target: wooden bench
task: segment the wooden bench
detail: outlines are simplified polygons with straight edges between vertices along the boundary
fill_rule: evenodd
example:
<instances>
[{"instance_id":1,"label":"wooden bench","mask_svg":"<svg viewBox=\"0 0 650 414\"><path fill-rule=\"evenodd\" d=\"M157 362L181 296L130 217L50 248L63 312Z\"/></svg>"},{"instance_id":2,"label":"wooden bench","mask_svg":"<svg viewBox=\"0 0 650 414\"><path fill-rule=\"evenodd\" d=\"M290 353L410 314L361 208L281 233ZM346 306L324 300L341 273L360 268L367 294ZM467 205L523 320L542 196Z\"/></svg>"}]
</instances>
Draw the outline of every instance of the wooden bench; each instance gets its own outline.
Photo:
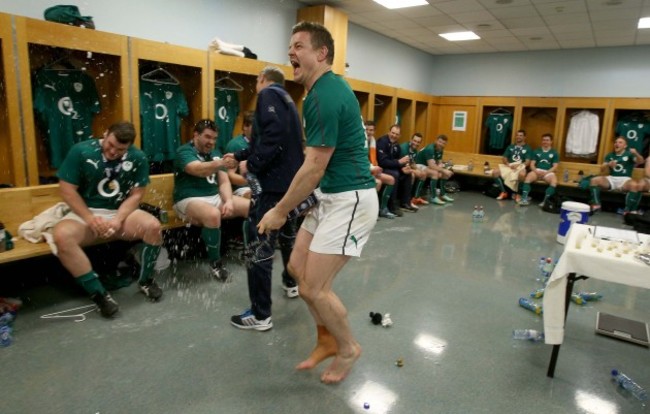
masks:
<instances>
[{"instance_id":1,"label":"wooden bench","mask_svg":"<svg viewBox=\"0 0 650 414\"><path fill-rule=\"evenodd\" d=\"M496 168L502 161L502 156L470 153L450 152L445 151L444 155L446 160L452 160L454 166L453 170L455 174L475 176L479 177L492 178L484 173L484 166L485 162L489 163L490 169ZM600 165L572 162L560 162L557 170L558 182L558 186L571 187L577 187L581 177L580 172L585 176L600 174ZM635 168L632 175L632 179L641 179L644 175L643 168ZM473 170L469 171L465 168L471 161L473 164ZM568 181L564 182L563 178L566 170L568 173ZM537 181L537 183L546 185L545 181Z\"/></svg>"},{"instance_id":2,"label":"wooden bench","mask_svg":"<svg viewBox=\"0 0 650 414\"><path fill-rule=\"evenodd\" d=\"M14 249L0 253L0 264L45 255L52 254L48 243L32 243L18 237L18 227L23 223L32 219L39 214L62 200L60 196L58 183L40 186L0 189L0 220L14 237ZM177 217L172 207L173 174L151 175L151 182L142 201L168 211L168 222L162 225L163 230L184 226L184 222Z\"/></svg>"}]
</instances>

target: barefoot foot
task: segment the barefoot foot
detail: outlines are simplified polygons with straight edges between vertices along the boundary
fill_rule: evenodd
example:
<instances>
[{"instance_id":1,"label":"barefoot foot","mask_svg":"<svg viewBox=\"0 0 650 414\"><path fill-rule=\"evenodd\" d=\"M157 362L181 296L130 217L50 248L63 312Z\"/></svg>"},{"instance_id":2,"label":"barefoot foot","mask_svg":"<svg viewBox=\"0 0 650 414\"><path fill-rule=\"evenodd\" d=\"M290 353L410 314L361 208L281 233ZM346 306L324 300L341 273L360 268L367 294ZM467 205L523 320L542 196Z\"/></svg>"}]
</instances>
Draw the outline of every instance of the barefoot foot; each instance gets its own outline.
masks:
<instances>
[{"instance_id":1,"label":"barefoot foot","mask_svg":"<svg viewBox=\"0 0 650 414\"><path fill-rule=\"evenodd\" d=\"M301 370L311 369L324 360L328 358L336 355L337 349L336 343L333 337L330 337L330 339L325 341L319 341L309 357L309 358L299 363L296 367L296 369Z\"/></svg>"},{"instance_id":2,"label":"barefoot foot","mask_svg":"<svg viewBox=\"0 0 650 414\"><path fill-rule=\"evenodd\" d=\"M354 364L361 355L361 347L357 344L351 353L346 355L338 354L334 360L321 376L321 382L328 384L332 384L340 382L347 376Z\"/></svg>"}]
</instances>

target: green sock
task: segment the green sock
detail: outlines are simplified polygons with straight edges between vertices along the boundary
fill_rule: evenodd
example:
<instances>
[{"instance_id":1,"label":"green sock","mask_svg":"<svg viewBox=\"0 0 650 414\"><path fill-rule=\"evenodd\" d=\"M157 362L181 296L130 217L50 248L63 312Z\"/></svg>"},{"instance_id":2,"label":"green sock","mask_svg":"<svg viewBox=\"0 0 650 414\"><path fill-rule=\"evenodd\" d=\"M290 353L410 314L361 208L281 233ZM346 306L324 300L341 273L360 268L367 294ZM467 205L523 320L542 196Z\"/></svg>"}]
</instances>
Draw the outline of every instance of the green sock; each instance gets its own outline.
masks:
<instances>
[{"instance_id":1,"label":"green sock","mask_svg":"<svg viewBox=\"0 0 650 414\"><path fill-rule=\"evenodd\" d=\"M437 193L436 190L438 182L438 180L432 178L430 181L430 195L432 199L437 197Z\"/></svg>"},{"instance_id":2,"label":"green sock","mask_svg":"<svg viewBox=\"0 0 650 414\"><path fill-rule=\"evenodd\" d=\"M421 194L422 189L424 185L424 181L420 180L418 180L416 184L415 193L415 198L419 198Z\"/></svg>"},{"instance_id":3,"label":"green sock","mask_svg":"<svg viewBox=\"0 0 650 414\"><path fill-rule=\"evenodd\" d=\"M151 279L152 273L155 267L156 262L161 249L161 245L152 245L147 243L143 243L144 245L141 255L141 265L140 274L138 280L139 284L143 284Z\"/></svg>"},{"instance_id":4,"label":"green sock","mask_svg":"<svg viewBox=\"0 0 650 414\"><path fill-rule=\"evenodd\" d=\"M531 189L531 185L528 183L523 183L522 188L522 198L525 199L527 198L529 193Z\"/></svg>"},{"instance_id":5,"label":"green sock","mask_svg":"<svg viewBox=\"0 0 650 414\"><path fill-rule=\"evenodd\" d=\"M504 185L503 179L501 177L497 177L496 180L497 184L498 184L501 191L502 192L506 192Z\"/></svg>"},{"instance_id":6,"label":"green sock","mask_svg":"<svg viewBox=\"0 0 650 414\"><path fill-rule=\"evenodd\" d=\"M641 194L638 192L628 192L626 196L625 209L626 212L639 210L638 209L641 199Z\"/></svg>"},{"instance_id":7,"label":"green sock","mask_svg":"<svg viewBox=\"0 0 650 414\"><path fill-rule=\"evenodd\" d=\"M381 198L381 205L380 207L382 210L387 208L388 199L389 200L393 190L394 185L385 185Z\"/></svg>"},{"instance_id":8,"label":"green sock","mask_svg":"<svg viewBox=\"0 0 650 414\"><path fill-rule=\"evenodd\" d=\"M592 200L591 200L593 204L600 205L600 187L596 186L590 186L589 188L591 195Z\"/></svg>"},{"instance_id":9,"label":"green sock","mask_svg":"<svg viewBox=\"0 0 650 414\"><path fill-rule=\"evenodd\" d=\"M220 248L221 232L220 228L209 228L203 227L201 233L201 234L206 246L209 260L212 262L221 260Z\"/></svg>"},{"instance_id":10,"label":"green sock","mask_svg":"<svg viewBox=\"0 0 650 414\"><path fill-rule=\"evenodd\" d=\"M106 291L99 279L98 275L92 270L91 271L76 278L75 279L78 284L91 296L97 293L104 294Z\"/></svg>"},{"instance_id":11,"label":"green sock","mask_svg":"<svg viewBox=\"0 0 650 414\"><path fill-rule=\"evenodd\" d=\"M444 179L441 179L440 182L440 195L441 197L445 195L446 195L446 191L445 187L448 180Z\"/></svg>"},{"instance_id":12,"label":"green sock","mask_svg":"<svg viewBox=\"0 0 650 414\"><path fill-rule=\"evenodd\" d=\"M548 186L545 192L544 202L555 193L555 187L549 186Z\"/></svg>"},{"instance_id":13,"label":"green sock","mask_svg":"<svg viewBox=\"0 0 650 414\"><path fill-rule=\"evenodd\" d=\"M242 224L242 234L244 247L245 249L248 245L248 241L250 222L246 219L245 218Z\"/></svg>"}]
</instances>

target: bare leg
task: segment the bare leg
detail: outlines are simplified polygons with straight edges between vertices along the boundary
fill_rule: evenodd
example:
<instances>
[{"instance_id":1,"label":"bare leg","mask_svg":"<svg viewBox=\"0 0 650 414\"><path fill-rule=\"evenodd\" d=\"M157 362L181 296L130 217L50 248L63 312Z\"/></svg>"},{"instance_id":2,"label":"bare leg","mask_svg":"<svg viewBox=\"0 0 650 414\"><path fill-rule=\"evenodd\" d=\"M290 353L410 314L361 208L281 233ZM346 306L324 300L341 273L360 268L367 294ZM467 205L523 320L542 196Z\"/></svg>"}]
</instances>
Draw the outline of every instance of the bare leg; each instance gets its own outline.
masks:
<instances>
[{"instance_id":1,"label":"bare leg","mask_svg":"<svg viewBox=\"0 0 650 414\"><path fill-rule=\"evenodd\" d=\"M324 360L336 354L336 342L334 338L323 324L318 315L313 311L311 307L308 308L316 323L317 331L317 342L310 356L305 360L299 363L295 368L299 370L311 369ZM312 234L303 229L300 229L296 238L288 267L289 272L294 278L298 284L300 290L302 288L304 281L306 261L308 253L308 248L313 238Z\"/></svg>"},{"instance_id":2,"label":"bare leg","mask_svg":"<svg viewBox=\"0 0 650 414\"><path fill-rule=\"evenodd\" d=\"M301 290L301 298L307 303L313 316L324 325L336 340L337 352L334 360L321 376L321 380L325 383L334 383L342 381L347 375L361 354L361 347L352 335L348 322L346 309L336 294L332 291L331 286L336 275L349 260L349 256L321 254L308 251L306 260L304 277L300 286ZM326 349L317 347L313 354L315 363L322 356L327 354ZM306 366L310 366L310 358L304 362Z\"/></svg>"}]
</instances>

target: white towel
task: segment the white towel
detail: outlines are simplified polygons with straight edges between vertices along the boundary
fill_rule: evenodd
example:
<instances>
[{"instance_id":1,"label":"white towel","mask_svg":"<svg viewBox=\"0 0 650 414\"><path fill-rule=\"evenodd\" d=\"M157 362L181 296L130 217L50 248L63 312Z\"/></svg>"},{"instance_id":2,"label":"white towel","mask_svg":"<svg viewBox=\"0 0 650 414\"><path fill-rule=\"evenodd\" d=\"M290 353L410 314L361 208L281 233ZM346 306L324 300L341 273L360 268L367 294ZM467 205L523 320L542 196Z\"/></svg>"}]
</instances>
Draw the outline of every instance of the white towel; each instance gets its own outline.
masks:
<instances>
[{"instance_id":1,"label":"white towel","mask_svg":"<svg viewBox=\"0 0 650 414\"><path fill-rule=\"evenodd\" d=\"M503 164L499 164L500 173L505 185L511 189L515 192L517 192L519 183L518 177L520 172L525 169L525 165L521 163L516 163L516 169L512 169L511 167L514 163L510 167Z\"/></svg>"},{"instance_id":2,"label":"white towel","mask_svg":"<svg viewBox=\"0 0 650 414\"><path fill-rule=\"evenodd\" d=\"M32 219L21 224L18 229L19 236L32 243L38 243L44 241L48 243L53 254L57 255L58 251L51 232L53 228L64 216L70 212L69 206L65 202L60 202L42 212Z\"/></svg>"}]
</instances>

